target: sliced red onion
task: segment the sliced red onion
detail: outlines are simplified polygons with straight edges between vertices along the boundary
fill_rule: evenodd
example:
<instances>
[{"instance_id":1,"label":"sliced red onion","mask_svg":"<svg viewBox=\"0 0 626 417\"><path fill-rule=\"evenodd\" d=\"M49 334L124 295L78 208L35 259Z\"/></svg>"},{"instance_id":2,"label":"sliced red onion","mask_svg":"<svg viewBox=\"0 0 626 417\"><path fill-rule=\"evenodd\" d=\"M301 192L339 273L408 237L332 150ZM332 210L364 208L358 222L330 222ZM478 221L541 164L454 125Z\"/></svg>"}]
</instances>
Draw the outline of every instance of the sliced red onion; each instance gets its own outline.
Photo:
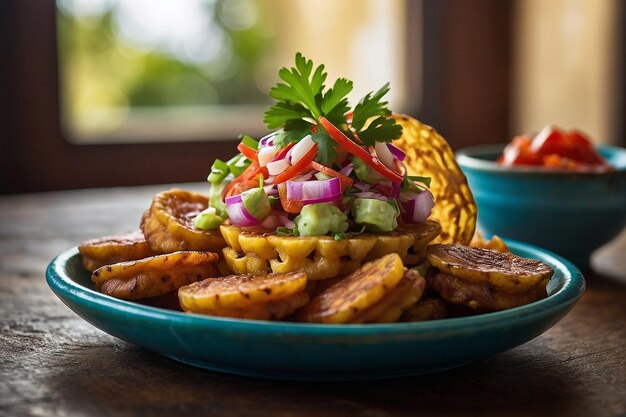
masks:
<instances>
[{"instance_id":1,"label":"sliced red onion","mask_svg":"<svg viewBox=\"0 0 626 417\"><path fill-rule=\"evenodd\" d=\"M386 145L386 143L376 142L374 148L375 148L375 152L378 158L381 162L383 164L390 169L395 170L396 168L396 162L395 164L396 159L389 149Z\"/></svg>"},{"instance_id":2,"label":"sliced red onion","mask_svg":"<svg viewBox=\"0 0 626 417\"><path fill-rule=\"evenodd\" d=\"M273 138L278 132L279 131L275 131L268 134L259 140L259 144L262 146L273 146Z\"/></svg>"},{"instance_id":3,"label":"sliced red onion","mask_svg":"<svg viewBox=\"0 0 626 417\"><path fill-rule=\"evenodd\" d=\"M398 198L400 194L401 190L401 184L403 183L393 181L392 184L391 188L392 188L391 192L391 196L395 198Z\"/></svg>"},{"instance_id":4,"label":"sliced red onion","mask_svg":"<svg viewBox=\"0 0 626 417\"><path fill-rule=\"evenodd\" d=\"M375 189L386 195L391 195L392 193L392 187L390 186L385 185L381 184L376 184L372 187Z\"/></svg>"},{"instance_id":5,"label":"sliced red onion","mask_svg":"<svg viewBox=\"0 0 626 417\"><path fill-rule=\"evenodd\" d=\"M269 175L275 176L278 175L287 169L290 165L289 161L286 159L279 159L281 160L272 161L267 163L266 166L268 170Z\"/></svg>"},{"instance_id":6,"label":"sliced red onion","mask_svg":"<svg viewBox=\"0 0 626 417\"><path fill-rule=\"evenodd\" d=\"M280 212L279 217L278 215L280 222L281 220L282 225L290 229L292 229L296 226L294 222L290 220L286 212Z\"/></svg>"},{"instance_id":7,"label":"sliced red onion","mask_svg":"<svg viewBox=\"0 0 626 417\"><path fill-rule=\"evenodd\" d=\"M343 195L341 192L336 194L322 197L319 198L306 200L302 201L302 203L306 205L309 204L315 204L324 203L335 202L341 199Z\"/></svg>"},{"instance_id":8,"label":"sliced red onion","mask_svg":"<svg viewBox=\"0 0 626 417\"><path fill-rule=\"evenodd\" d=\"M227 203L226 210L228 214L229 218L233 225L238 226L252 226L260 224L259 220L252 216L244 206L243 202L238 203L230 204Z\"/></svg>"},{"instance_id":9,"label":"sliced red onion","mask_svg":"<svg viewBox=\"0 0 626 417\"><path fill-rule=\"evenodd\" d=\"M226 197L225 201L226 205L241 203L242 202L242 198L241 194L237 194L232 196Z\"/></svg>"},{"instance_id":10,"label":"sliced red onion","mask_svg":"<svg viewBox=\"0 0 626 417\"><path fill-rule=\"evenodd\" d=\"M353 165L354 164L350 162L339 171L342 174L346 176L349 176L352 172L354 168Z\"/></svg>"},{"instance_id":11,"label":"sliced red onion","mask_svg":"<svg viewBox=\"0 0 626 417\"><path fill-rule=\"evenodd\" d=\"M299 176L293 179L293 181L307 181L311 179L314 175L314 171L311 171L307 173Z\"/></svg>"},{"instance_id":12,"label":"sliced red onion","mask_svg":"<svg viewBox=\"0 0 626 417\"><path fill-rule=\"evenodd\" d=\"M332 178L327 180L297 181L287 181L287 198L300 201L306 204L310 204L322 202L334 201L342 196L340 178Z\"/></svg>"},{"instance_id":13,"label":"sliced red onion","mask_svg":"<svg viewBox=\"0 0 626 417\"><path fill-rule=\"evenodd\" d=\"M367 183L358 181L353 184L354 187L360 190L365 191L369 190L371 187L371 185Z\"/></svg>"},{"instance_id":14,"label":"sliced red onion","mask_svg":"<svg viewBox=\"0 0 626 417\"><path fill-rule=\"evenodd\" d=\"M265 146L260 149L257 155L259 164L261 166L265 166L274 159L274 158L278 152L278 149L274 146Z\"/></svg>"},{"instance_id":15,"label":"sliced red onion","mask_svg":"<svg viewBox=\"0 0 626 417\"><path fill-rule=\"evenodd\" d=\"M386 143L389 150L394 157L400 161L404 161L406 158L406 153L404 152L400 149L390 143Z\"/></svg>"},{"instance_id":16,"label":"sliced red onion","mask_svg":"<svg viewBox=\"0 0 626 417\"><path fill-rule=\"evenodd\" d=\"M271 196L269 195L274 195L278 194L278 191L275 185L267 185L263 187L266 194L266 195Z\"/></svg>"},{"instance_id":17,"label":"sliced red onion","mask_svg":"<svg viewBox=\"0 0 626 417\"><path fill-rule=\"evenodd\" d=\"M410 193L412 196L405 196L401 199L406 201L402 202L403 211L403 218L406 223L420 223L425 221L429 216L435 204L433 196L429 190L425 190L419 193Z\"/></svg>"},{"instance_id":18,"label":"sliced red onion","mask_svg":"<svg viewBox=\"0 0 626 417\"><path fill-rule=\"evenodd\" d=\"M295 144L290 151L290 155L289 159L291 163L295 165L315 146L315 142L313 142L311 135L307 135Z\"/></svg>"}]
</instances>

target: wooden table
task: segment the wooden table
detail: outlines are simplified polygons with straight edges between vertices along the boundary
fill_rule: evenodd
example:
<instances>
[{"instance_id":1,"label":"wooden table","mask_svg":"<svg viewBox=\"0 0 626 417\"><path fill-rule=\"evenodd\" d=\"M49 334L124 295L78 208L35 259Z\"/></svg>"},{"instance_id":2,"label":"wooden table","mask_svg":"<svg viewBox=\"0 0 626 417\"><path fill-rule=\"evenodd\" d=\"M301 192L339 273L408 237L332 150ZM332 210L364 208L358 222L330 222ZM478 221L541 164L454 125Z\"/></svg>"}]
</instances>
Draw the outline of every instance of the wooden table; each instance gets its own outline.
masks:
<instances>
[{"instance_id":1,"label":"wooden table","mask_svg":"<svg viewBox=\"0 0 626 417\"><path fill-rule=\"evenodd\" d=\"M135 228L152 195L167 186L75 191L0 197L0 416L150 416L205 415L228 416L252 415L269 416L445 416L625 416L626 409L626 233L599 253L594 262L595 267L614 278L586 271L587 292L565 319L543 335L517 348L471 365L438 374L373 382L331 383L266 381L216 373L192 368L117 339L94 328L75 315L52 294L44 280L44 268L54 256L86 239ZM205 185L195 184L186 187L201 190Z\"/></svg>"}]
</instances>

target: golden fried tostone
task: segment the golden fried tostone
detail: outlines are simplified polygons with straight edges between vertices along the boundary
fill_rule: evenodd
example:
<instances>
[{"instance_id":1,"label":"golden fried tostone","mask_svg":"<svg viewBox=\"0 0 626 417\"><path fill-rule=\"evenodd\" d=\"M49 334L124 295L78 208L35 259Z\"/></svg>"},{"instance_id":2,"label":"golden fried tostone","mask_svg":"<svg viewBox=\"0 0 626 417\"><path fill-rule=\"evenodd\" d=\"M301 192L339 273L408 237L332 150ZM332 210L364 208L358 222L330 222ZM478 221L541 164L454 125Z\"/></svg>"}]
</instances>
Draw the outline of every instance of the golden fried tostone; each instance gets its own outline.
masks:
<instances>
[{"instance_id":1,"label":"golden fried tostone","mask_svg":"<svg viewBox=\"0 0 626 417\"><path fill-rule=\"evenodd\" d=\"M91 279L95 284L98 291L117 298L128 299L139 299L153 297L167 294L183 286L205 278L218 276L219 273L215 265L219 258L217 254L208 252L188 251L180 251L172 253L154 256L135 261L129 261L101 267L93 272Z\"/></svg>"},{"instance_id":2,"label":"golden fried tostone","mask_svg":"<svg viewBox=\"0 0 626 417\"><path fill-rule=\"evenodd\" d=\"M141 228L151 249L157 252L166 253L185 250L220 252L222 248L226 246L223 238L219 230L204 231L195 228L194 223L195 216L208 207L208 198L202 194L176 189L158 193L153 199L151 207L144 215L141 222Z\"/></svg>"},{"instance_id":3,"label":"golden fried tostone","mask_svg":"<svg viewBox=\"0 0 626 417\"><path fill-rule=\"evenodd\" d=\"M107 236L100 238L87 241L79 245L79 252L81 253L83 264L88 271L92 272L99 267L120 262L135 260L155 255L155 252L151 250L145 239L143 233L139 230L116 235Z\"/></svg>"},{"instance_id":4,"label":"golden fried tostone","mask_svg":"<svg viewBox=\"0 0 626 417\"><path fill-rule=\"evenodd\" d=\"M522 293L550 278L554 274L552 268L540 261L520 257L510 253L503 253L493 250L478 248L473 248L461 245L450 245L437 244L428 246L427 257L432 267L436 268L443 273L475 283L488 283L501 291L509 293Z\"/></svg>"},{"instance_id":5,"label":"golden fried tostone","mask_svg":"<svg viewBox=\"0 0 626 417\"><path fill-rule=\"evenodd\" d=\"M437 320L448 317L448 310L445 302L441 298L435 297L431 297L422 299L404 311L401 317L401 321L411 322Z\"/></svg>"},{"instance_id":6,"label":"golden fried tostone","mask_svg":"<svg viewBox=\"0 0 626 417\"><path fill-rule=\"evenodd\" d=\"M401 138L392 143L403 150L407 155L405 162L409 175L414 175L431 177L431 183L430 190L434 196L435 204L430 218L439 222L442 227L441 235L434 242L443 243L449 243L470 244L476 225L477 207L465 176L457 164L452 150L446 140L432 128L409 116L403 115L392 116L403 128Z\"/></svg>"},{"instance_id":7,"label":"golden fried tostone","mask_svg":"<svg viewBox=\"0 0 626 417\"><path fill-rule=\"evenodd\" d=\"M250 231L231 225L222 225L220 229L228 245L223 251L224 258L231 271L236 274L276 272L274 273L284 273L301 270L306 272L309 280L318 280L347 275L359 268L363 263L383 256L390 253L397 253L407 265L415 265L425 260L425 246L436 237L440 230L439 223L432 221L403 226L388 234L372 234L366 233L338 240L328 236L316 237L304 237L278 236L272 233L262 233Z\"/></svg>"},{"instance_id":8,"label":"golden fried tostone","mask_svg":"<svg viewBox=\"0 0 626 417\"><path fill-rule=\"evenodd\" d=\"M543 281L521 293L507 293L496 289L493 285L488 282L471 282L451 275L438 273L438 274L427 275L428 284L446 300L452 303L467 306L477 310L498 311L512 308L527 304L541 299L547 297L546 287L548 279Z\"/></svg>"},{"instance_id":9,"label":"golden fried tostone","mask_svg":"<svg viewBox=\"0 0 626 417\"><path fill-rule=\"evenodd\" d=\"M310 298L305 291L307 280L306 274L301 271L285 274L235 275L219 278L211 278L180 288L178 293L181 306L183 310L189 312L219 316L263 320L275 320L282 319L307 303Z\"/></svg>"},{"instance_id":10,"label":"golden fried tostone","mask_svg":"<svg viewBox=\"0 0 626 417\"><path fill-rule=\"evenodd\" d=\"M296 313L296 318L300 321L336 324L348 323L359 318L363 312L376 304L396 286L404 276L404 267L399 254L390 254L367 263L344 279L327 289L313 299L303 308Z\"/></svg>"},{"instance_id":11,"label":"golden fried tostone","mask_svg":"<svg viewBox=\"0 0 626 417\"><path fill-rule=\"evenodd\" d=\"M396 322L402 315L404 311L415 305L422 296L425 286L425 279L415 270L405 270L404 276L394 288L384 295L382 299L372 306L368 308L348 323L389 323Z\"/></svg>"},{"instance_id":12,"label":"golden fried tostone","mask_svg":"<svg viewBox=\"0 0 626 417\"><path fill-rule=\"evenodd\" d=\"M505 253L511 252L508 247L501 238L494 234L491 239L487 240L484 237L481 232L477 229L472 240L469 245L471 247L476 247L486 249L490 249Z\"/></svg>"}]
</instances>

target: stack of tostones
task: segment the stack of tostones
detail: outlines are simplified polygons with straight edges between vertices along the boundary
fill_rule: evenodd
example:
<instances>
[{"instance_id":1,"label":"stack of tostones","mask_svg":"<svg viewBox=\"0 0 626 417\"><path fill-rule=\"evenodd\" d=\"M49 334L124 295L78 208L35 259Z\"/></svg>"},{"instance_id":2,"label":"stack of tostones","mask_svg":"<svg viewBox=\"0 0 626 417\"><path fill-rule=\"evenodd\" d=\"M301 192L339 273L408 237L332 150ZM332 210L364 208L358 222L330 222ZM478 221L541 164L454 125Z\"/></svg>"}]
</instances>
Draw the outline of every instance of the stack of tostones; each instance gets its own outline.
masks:
<instances>
[{"instance_id":1,"label":"stack of tostones","mask_svg":"<svg viewBox=\"0 0 626 417\"><path fill-rule=\"evenodd\" d=\"M425 260L426 245L438 235L440 228L438 222L428 221L423 223L402 226L389 234L374 234L366 233L339 240L329 236L309 237L278 236L274 234L249 231L230 225L221 225L221 231L228 245L223 251L225 261L232 272L238 274L275 272L282 273L297 271L306 271L309 280L320 280L346 275L356 270L365 262L376 259L391 253L399 254L399 259L409 266L416 265Z\"/></svg>"},{"instance_id":2,"label":"stack of tostones","mask_svg":"<svg viewBox=\"0 0 626 417\"><path fill-rule=\"evenodd\" d=\"M208 206L208 198L200 194L182 190L175 189L156 194L150 208L144 215L141 221L142 230L88 241L78 246L85 268L90 271L97 290L115 297L125 299L140 299L156 297L174 292L181 287L199 280L220 275L217 266L219 255L212 252L219 252L226 244L219 231L206 232L196 229L193 224L194 217Z\"/></svg>"},{"instance_id":3,"label":"stack of tostones","mask_svg":"<svg viewBox=\"0 0 626 417\"><path fill-rule=\"evenodd\" d=\"M553 274L553 270L543 262L493 250L456 245L437 244L429 246L427 253L431 267L426 276L428 284L445 300L455 304L464 305L476 310L493 311L508 309L536 301L547 296L546 287L548 281Z\"/></svg>"},{"instance_id":4,"label":"stack of tostones","mask_svg":"<svg viewBox=\"0 0 626 417\"><path fill-rule=\"evenodd\" d=\"M405 310L409 308L419 300L425 287L425 279L414 270L406 270L399 255L394 253L382 257L367 263L351 274L323 291L315 297L303 308L296 313L296 320L308 322L336 324L353 323L384 323L397 321Z\"/></svg>"},{"instance_id":5,"label":"stack of tostones","mask_svg":"<svg viewBox=\"0 0 626 417\"><path fill-rule=\"evenodd\" d=\"M235 275L219 278L211 278L180 288L178 293L181 307L184 311L203 314L226 317L262 320L281 320L309 302L309 297L305 290L307 282L307 276L302 271L284 274Z\"/></svg>"}]
</instances>

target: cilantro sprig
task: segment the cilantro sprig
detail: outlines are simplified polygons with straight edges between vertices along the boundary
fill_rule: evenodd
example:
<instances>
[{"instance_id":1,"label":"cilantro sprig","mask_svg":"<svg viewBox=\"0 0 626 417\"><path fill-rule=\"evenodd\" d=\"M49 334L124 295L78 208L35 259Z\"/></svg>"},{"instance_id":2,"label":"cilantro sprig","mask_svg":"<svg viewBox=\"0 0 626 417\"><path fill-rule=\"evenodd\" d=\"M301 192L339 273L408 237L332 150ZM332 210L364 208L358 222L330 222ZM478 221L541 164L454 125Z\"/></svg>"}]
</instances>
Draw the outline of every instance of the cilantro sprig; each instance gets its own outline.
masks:
<instances>
[{"instance_id":1,"label":"cilantro sprig","mask_svg":"<svg viewBox=\"0 0 626 417\"><path fill-rule=\"evenodd\" d=\"M264 122L270 129L282 129L274 138L274 143L281 148L292 142L296 142L309 134L318 146L317 162L328 165L337 157L336 143L319 123L319 118L323 116L356 142L355 134L363 145L369 146L377 142L388 142L401 136L402 127L388 117L391 113L383 99L389 90L388 83L377 91L368 94L354 107L351 124L348 124L346 115L351 111L347 96L353 89L353 82L344 78L338 78L328 90L325 84L327 77L324 65L314 66L313 62L305 58L301 53L296 53L295 66L289 69L283 67L279 72L280 82L270 90L269 95L277 102L265 113Z\"/></svg>"}]
</instances>

